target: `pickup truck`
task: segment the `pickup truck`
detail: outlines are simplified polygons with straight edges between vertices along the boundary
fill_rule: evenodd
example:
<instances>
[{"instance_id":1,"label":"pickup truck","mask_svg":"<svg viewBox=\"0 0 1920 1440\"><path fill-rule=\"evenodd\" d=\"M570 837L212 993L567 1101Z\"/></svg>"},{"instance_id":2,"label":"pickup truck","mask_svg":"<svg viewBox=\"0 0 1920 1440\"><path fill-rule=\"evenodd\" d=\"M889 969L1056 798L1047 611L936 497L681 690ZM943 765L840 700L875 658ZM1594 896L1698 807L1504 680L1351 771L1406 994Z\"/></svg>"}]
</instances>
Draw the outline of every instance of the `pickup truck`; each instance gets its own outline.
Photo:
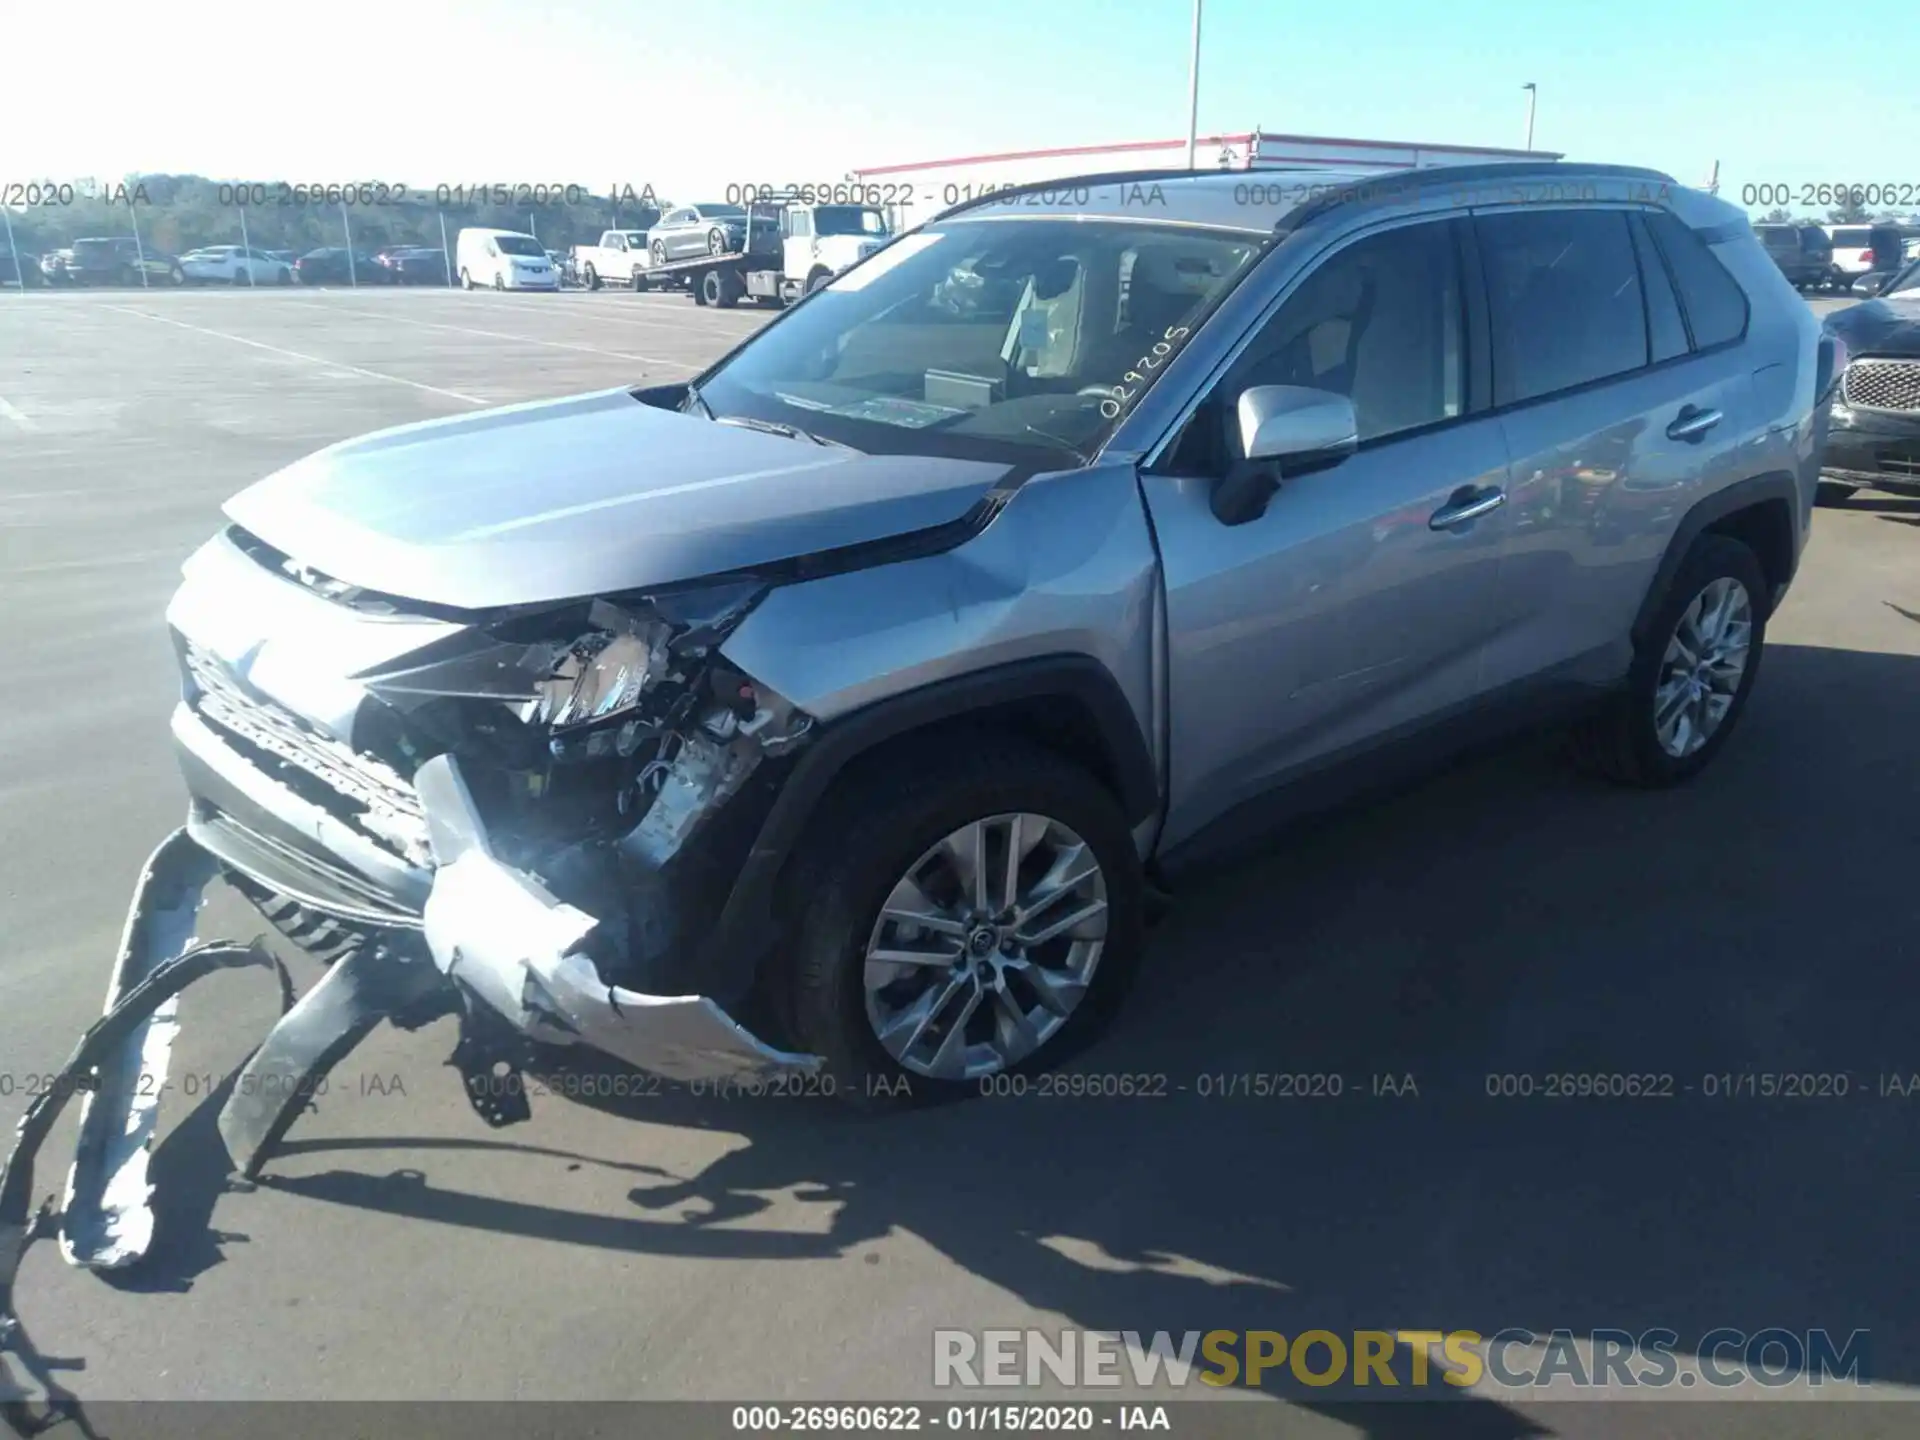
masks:
<instances>
[{"instance_id":1,"label":"pickup truck","mask_svg":"<svg viewBox=\"0 0 1920 1440\"><path fill-rule=\"evenodd\" d=\"M648 288L646 272L650 265L646 233L659 215L643 212L636 227L605 230L596 245L574 245L571 253L574 273L586 288L597 289L607 282L626 284L637 291Z\"/></svg>"}]
</instances>

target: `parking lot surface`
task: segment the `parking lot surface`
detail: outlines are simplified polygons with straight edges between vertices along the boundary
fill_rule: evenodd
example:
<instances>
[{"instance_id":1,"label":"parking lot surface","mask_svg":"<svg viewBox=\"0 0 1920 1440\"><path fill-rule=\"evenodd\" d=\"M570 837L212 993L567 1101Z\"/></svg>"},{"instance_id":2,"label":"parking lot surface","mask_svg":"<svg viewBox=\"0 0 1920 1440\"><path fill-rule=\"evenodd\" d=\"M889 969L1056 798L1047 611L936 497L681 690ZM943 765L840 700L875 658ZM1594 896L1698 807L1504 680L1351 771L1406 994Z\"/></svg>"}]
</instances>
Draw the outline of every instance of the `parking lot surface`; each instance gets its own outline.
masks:
<instances>
[{"instance_id":1,"label":"parking lot surface","mask_svg":"<svg viewBox=\"0 0 1920 1440\"><path fill-rule=\"evenodd\" d=\"M51 1242L30 1252L19 1294L33 1342L82 1398L875 1398L931 1395L933 1329L1675 1329L1684 1349L1714 1327L1870 1330L1873 1379L1920 1387L1911 1237L1920 1185L1920 1071L1920 811L1920 502L1867 495L1821 513L1740 735L1697 784L1669 794L1630 794L1573 776L1543 743L1523 743L1279 838L1264 855L1191 886L1153 936L1139 991L1111 1034L1074 1064L1087 1089L1153 1093L1001 1097L874 1120L810 1098L536 1097L532 1124L491 1133L471 1115L447 1060L452 1028L380 1033L347 1061L253 1191L224 1190L212 1126L220 1084L273 1019L273 989L255 973L216 978L190 991L156 1164L161 1235L147 1267L112 1282L65 1268ZM134 876L183 808L164 723L177 689L161 616L181 559L216 527L226 495L318 446L378 427L584 389L687 377L765 322L765 312L700 310L680 295L302 291L0 294L0 1122L7 1130L98 1009ZM1463 1400L1447 1416L1284 1405L1291 1435L1646 1434L1610 1409ZM1906 1419L1746 1405L1711 1434L1911 1434ZM1671 1075L1671 1098L1495 1098L1503 1076ZM1264 1098L1226 1076L1339 1076L1338 1098ZM1765 1098L1722 1076L1829 1075L1820 1098ZM202 934L262 929L242 906L219 901ZM1709 1433L1704 1413L1661 1433Z\"/></svg>"}]
</instances>

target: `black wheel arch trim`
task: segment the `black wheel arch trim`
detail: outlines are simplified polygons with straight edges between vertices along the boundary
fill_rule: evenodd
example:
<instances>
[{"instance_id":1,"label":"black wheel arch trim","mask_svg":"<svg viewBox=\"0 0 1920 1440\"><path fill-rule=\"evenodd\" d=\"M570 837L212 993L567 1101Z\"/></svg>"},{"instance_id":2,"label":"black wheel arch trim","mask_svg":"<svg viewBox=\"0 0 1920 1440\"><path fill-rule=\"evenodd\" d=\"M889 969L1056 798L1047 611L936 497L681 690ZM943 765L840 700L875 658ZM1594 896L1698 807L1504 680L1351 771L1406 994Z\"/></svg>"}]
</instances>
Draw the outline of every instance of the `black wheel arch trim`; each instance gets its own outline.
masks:
<instances>
[{"instance_id":1,"label":"black wheel arch trim","mask_svg":"<svg viewBox=\"0 0 1920 1440\"><path fill-rule=\"evenodd\" d=\"M1800 491L1791 473L1777 470L1742 480L1703 497L1684 515L1673 533L1634 621L1630 634L1636 646L1642 643L1679 570L1697 538L1715 524L1733 514L1772 500L1785 503L1794 532L1786 576L1777 582L1774 595L1768 597L1770 610L1775 605L1798 564L1805 532Z\"/></svg>"},{"instance_id":2,"label":"black wheel arch trim","mask_svg":"<svg viewBox=\"0 0 1920 1440\"><path fill-rule=\"evenodd\" d=\"M876 702L817 729L810 743L801 749L766 817L704 947L699 971L715 992L738 994L751 982L753 967L779 937L774 901L781 874L829 787L851 764L883 744L931 726L1021 702L1049 700L1075 705L1096 725L1128 824L1137 826L1160 808L1158 772L1146 740L1116 679L1102 663L1088 655L1060 654L1006 663L934 683Z\"/></svg>"}]
</instances>

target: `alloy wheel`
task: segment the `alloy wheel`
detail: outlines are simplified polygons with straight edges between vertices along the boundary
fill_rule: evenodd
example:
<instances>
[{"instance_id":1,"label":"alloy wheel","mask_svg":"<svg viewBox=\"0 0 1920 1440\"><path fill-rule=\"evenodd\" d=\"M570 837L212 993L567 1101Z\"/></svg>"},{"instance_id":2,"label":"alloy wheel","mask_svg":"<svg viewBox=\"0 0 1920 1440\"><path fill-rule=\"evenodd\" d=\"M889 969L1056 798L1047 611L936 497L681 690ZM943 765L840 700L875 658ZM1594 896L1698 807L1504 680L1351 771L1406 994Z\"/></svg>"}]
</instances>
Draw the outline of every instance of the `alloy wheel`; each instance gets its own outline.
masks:
<instances>
[{"instance_id":1,"label":"alloy wheel","mask_svg":"<svg viewBox=\"0 0 1920 1440\"><path fill-rule=\"evenodd\" d=\"M1704 587L1682 613L1669 640L1662 662L1653 700L1655 733L1663 750L1674 759L1686 758L1701 749L1719 729L1738 696L1750 659L1753 617L1752 601L1744 584L1724 574Z\"/></svg>"},{"instance_id":2,"label":"alloy wheel","mask_svg":"<svg viewBox=\"0 0 1920 1440\"><path fill-rule=\"evenodd\" d=\"M1106 876L1088 843L1061 821L1029 812L988 816L954 830L920 856L888 893L866 944L863 972L865 1008L872 1031L895 1061L910 1072L937 1079L964 1080L1000 1073L1032 1055L1063 1027L1087 994L1107 941L1108 901Z\"/></svg>"}]
</instances>

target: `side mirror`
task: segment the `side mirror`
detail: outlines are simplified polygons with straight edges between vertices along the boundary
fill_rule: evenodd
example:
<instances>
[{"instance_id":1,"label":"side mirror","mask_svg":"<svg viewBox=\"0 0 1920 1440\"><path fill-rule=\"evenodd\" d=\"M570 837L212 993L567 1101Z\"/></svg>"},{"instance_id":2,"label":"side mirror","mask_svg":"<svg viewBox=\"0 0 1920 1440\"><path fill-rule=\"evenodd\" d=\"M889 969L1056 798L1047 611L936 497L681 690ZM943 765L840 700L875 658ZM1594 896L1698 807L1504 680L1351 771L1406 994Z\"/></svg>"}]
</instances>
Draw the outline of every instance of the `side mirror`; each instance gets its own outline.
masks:
<instances>
[{"instance_id":1,"label":"side mirror","mask_svg":"<svg viewBox=\"0 0 1920 1440\"><path fill-rule=\"evenodd\" d=\"M1263 513L1283 474L1295 475L1339 463L1357 447L1357 419L1350 399L1337 393L1301 386L1273 385L1250 387L1239 396L1235 413L1242 456L1213 490L1212 511L1224 524L1243 524Z\"/></svg>"}]
</instances>

